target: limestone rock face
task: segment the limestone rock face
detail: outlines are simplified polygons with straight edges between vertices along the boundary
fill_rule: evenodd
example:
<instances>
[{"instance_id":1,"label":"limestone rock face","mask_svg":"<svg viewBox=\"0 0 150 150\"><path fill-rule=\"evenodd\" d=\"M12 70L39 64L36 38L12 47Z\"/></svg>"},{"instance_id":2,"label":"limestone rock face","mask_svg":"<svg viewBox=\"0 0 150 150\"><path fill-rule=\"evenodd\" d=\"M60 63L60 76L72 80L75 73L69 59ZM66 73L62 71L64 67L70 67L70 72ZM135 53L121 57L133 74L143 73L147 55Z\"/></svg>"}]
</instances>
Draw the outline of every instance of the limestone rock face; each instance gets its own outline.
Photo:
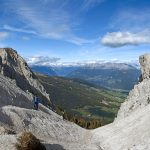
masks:
<instances>
[{"instance_id":1,"label":"limestone rock face","mask_svg":"<svg viewBox=\"0 0 150 150\"><path fill-rule=\"evenodd\" d=\"M150 78L150 54L146 54L141 56L140 56L139 60L141 67L142 77L143 79L147 79Z\"/></svg>"},{"instance_id":2,"label":"limestone rock face","mask_svg":"<svg viewBox=\"0 0 150 150\"><path fill-rule=\"evenodd\" d=\"M16 85L14 81L10 79L5 77L2 75L0 75L0 107L4 106L11 105L22 107L30 109L33 107L32 100L32 95L28 93L28 94L22 90Z\"/></svg>"},{"instance_id":3,"label":"limestone rock face","mask_svg":"<svg viewBox=\"0 0 150 150\"><path fill-rule=\"evenodd\" d=\"M46 91L40 82L38 81L36 76L35 75L28 66L26 62L22 57L18 55L16 51L10 48L0 48L0 73L5 76L11 78L9 79L14 79L17 85L18 86L24 91L26 92L27 91L31 93L39 96L43 101L46 105L51 105L51 102L49 96L46 92Z\"/></svg>"},{"instance_id":4,"label":"limestone rock face","mask_svg":"<svg viewBox=\"0 0 150 150\"><path fill-rule=\"evenodd\" d=\"M130 91L129 95L123 104L122 104L117 116L117 117L114 122L110 124L100 128L93 130L93 137L92 141L96 144L100 146L103 150L149 150L150 148L150 117L150 54L146 54L142 56L140 56L139 61L141 66L142 76L142 81L136 85L135 85L133 90Z\"/></svg>"},{"instance_id":5,"label":"limestone rock face","mask_svg":"<svg viewBox=\"0 0 150 150\"><path fill-rule=\"evenodd\" d=\"M149 104L150 104L150 79L146 79L144 80L140 83L139 84L134 86L134 89L130 91L129 95L124 103L122 104L117 116L116 120L118 120L128 116L132 114L131 113L137 110L138 109L139 109L143 108Z\"/></svg>"},{"instance_id":6,"label":"limestone rock face","mask_svg":"<svg viewBox=\"0 0 150 150\"><path fill-rule=\"evenodd\" d=\"M118 113L117 119L116 120L123 118L129 115L136 110L146 106L149 104L150 104L150 54L146 54L139 57L139 61L141 66L142 78L142 82L141 82L137 85L135 85L133 90L130 91L129 96L128 96L126 101L122 104L120 109Z\"/></svg>"}]
</instances>

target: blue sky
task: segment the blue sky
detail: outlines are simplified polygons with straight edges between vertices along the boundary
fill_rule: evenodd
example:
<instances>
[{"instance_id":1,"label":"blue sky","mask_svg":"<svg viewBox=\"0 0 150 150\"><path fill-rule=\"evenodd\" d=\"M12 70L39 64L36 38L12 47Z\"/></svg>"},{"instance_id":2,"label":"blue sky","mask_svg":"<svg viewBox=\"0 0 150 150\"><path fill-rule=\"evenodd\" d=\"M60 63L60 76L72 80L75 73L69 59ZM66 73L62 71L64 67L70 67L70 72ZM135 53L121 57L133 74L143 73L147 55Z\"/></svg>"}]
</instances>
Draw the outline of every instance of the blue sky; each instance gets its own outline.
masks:
<instances>
[{"instance_id":1,"label":"blue sky","mask_svg":"<svg viewBox=\"0 0 150 150\"><path fill-rule=\"evenodd\" d=\"M103 60L111 61L115 60L122 61L130 61L137 60L139 55L150 52L150 0L0 0L0 47L11 47L15 49L24 57L32 62L39 60L67 62L80 61Z\"/></svg>"}]
</instances>

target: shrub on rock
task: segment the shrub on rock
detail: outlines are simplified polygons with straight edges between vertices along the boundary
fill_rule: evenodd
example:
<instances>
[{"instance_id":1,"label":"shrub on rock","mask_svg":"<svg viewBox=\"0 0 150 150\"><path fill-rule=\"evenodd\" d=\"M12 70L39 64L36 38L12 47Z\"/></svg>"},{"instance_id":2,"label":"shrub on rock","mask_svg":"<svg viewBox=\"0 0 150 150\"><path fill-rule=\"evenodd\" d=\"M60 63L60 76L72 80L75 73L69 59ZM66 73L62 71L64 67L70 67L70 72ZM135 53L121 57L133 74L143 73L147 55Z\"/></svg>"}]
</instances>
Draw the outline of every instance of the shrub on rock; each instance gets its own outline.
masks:
<instances>
[{"instance_id":1,"label":"shrub on rock","mask_svg":"<svg viewBox=\"0 0 150 150\"><path fill-rule=\"evenodd\" d=\"M18 139L18 143L16 145L17 150L46 150L45 146L41 143L39 139L38 139L30 132L23 132L19 138Z\"/></svg>"}]
</instances>

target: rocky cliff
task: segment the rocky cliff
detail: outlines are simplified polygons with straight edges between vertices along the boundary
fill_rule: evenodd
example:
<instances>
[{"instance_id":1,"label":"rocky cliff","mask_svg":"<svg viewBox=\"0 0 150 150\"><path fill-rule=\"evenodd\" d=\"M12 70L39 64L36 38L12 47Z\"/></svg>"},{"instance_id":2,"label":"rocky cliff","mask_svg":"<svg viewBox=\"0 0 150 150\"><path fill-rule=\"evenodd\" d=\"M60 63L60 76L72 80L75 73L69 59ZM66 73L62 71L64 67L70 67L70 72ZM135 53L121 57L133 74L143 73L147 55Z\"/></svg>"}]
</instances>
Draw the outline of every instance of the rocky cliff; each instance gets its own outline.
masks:
<instances>
[{"instance_id":1,"label":"rocky cliff","mask_svg":"<svg viewBox=\"0 0 150 150\"><path fill-rule=\"evenodd\" d=\"M146 54L139 57L139 62L141 67L141 71L142 75L141 74L142 80L143 81L138 83L140 84L135 85L133 90L130 91L129 96L128 96L126 101L122 104L120 109L118 113L117 120L119 119L127 116L131 114L129 113L136 111L137 109L141 109L143 107L148 106L146 105L150 104L150 54Z\"/></svg>"},{"instance_id":2,"label":"rocky cliff","mask_svg":"<svg viewBox=\"0 0 150 150\"><path fill-rule=\"evenodd\" d=\"M12 80L3 76L4 75L0 75L0 107L6 106L8 105L12 105L26 108L30 108L30 110L33 106L32 101L32 95L28 93L28 94L19 88L14 81L15 80ZM1 118L0 120L1 122Z\"/></svg>"},{"instance_id":3,"label":"rocky cliff","mask_svg":"<svg viewBox=\"0 0 150 150\"><path fill-rule=\"evenodd\" d=\"M38 95L41 99L45 105L51 105L51 102L49 96L46 92L46 91L42 85L37 79L35 75L28 66L24 59L20 56L19 56L17 52L11 48L0 48L0 73L5 76L11 79L12 79L16 82L17 86L21 88L23 91L32 93L34 95Z\"/></svg>"},{"instance_id":4,"label":"rocky cliff","mask_svg":"<svg viewBox=\"0 0 150 150\"><path fill-rule=\"evenodd\" d=\"M140 55L139 60L141 68L142 76L143 79L149 79L150 77L150 54L146 54L141 56Z\"/></svg>"},{"instance_id":5,"label":"rocky cliff","mask_svg":"<svg viewBox=\"0 0 150 150\"><path fill-rule=\"evenodd\" d=\"M99 145L103 150L149 150L150 148L150 117L150 57L149 53L144 55L140 56L139 61L141 66L142 78L143 80L136 85L135 85L133 90L130 91L129 95L124 103L122 104L117 116L117 117L113 123L97 129L92 131L93 133L93 139L94 143Z\"/></svg>"}]
</instances>

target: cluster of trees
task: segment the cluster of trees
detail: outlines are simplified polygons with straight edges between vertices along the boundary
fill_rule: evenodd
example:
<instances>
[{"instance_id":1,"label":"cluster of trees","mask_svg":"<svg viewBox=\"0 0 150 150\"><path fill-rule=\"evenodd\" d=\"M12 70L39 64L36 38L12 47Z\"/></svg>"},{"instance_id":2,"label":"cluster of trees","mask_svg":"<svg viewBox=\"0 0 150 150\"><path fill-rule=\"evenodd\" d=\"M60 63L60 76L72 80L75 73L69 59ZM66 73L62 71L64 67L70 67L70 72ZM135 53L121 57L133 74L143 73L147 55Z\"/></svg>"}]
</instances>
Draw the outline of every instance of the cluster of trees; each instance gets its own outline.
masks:
<instances>
[{"instance_id":1,"label":"cluster of trees","mask_svg":"<svg viewBox=\"0 0 150 150\"><path fill-rule=\"evenodd\" d=\"M62 116L63 118L63 119L67 120L71 122L73 122L82 127L88 129L94 129L104 125L102 120L98 119L94 119L90 120L85 118L76 116L69 113L65 110L64 111L61 107L57 107L56 109L56 113Z\"/></svg>"}]
</instances>

